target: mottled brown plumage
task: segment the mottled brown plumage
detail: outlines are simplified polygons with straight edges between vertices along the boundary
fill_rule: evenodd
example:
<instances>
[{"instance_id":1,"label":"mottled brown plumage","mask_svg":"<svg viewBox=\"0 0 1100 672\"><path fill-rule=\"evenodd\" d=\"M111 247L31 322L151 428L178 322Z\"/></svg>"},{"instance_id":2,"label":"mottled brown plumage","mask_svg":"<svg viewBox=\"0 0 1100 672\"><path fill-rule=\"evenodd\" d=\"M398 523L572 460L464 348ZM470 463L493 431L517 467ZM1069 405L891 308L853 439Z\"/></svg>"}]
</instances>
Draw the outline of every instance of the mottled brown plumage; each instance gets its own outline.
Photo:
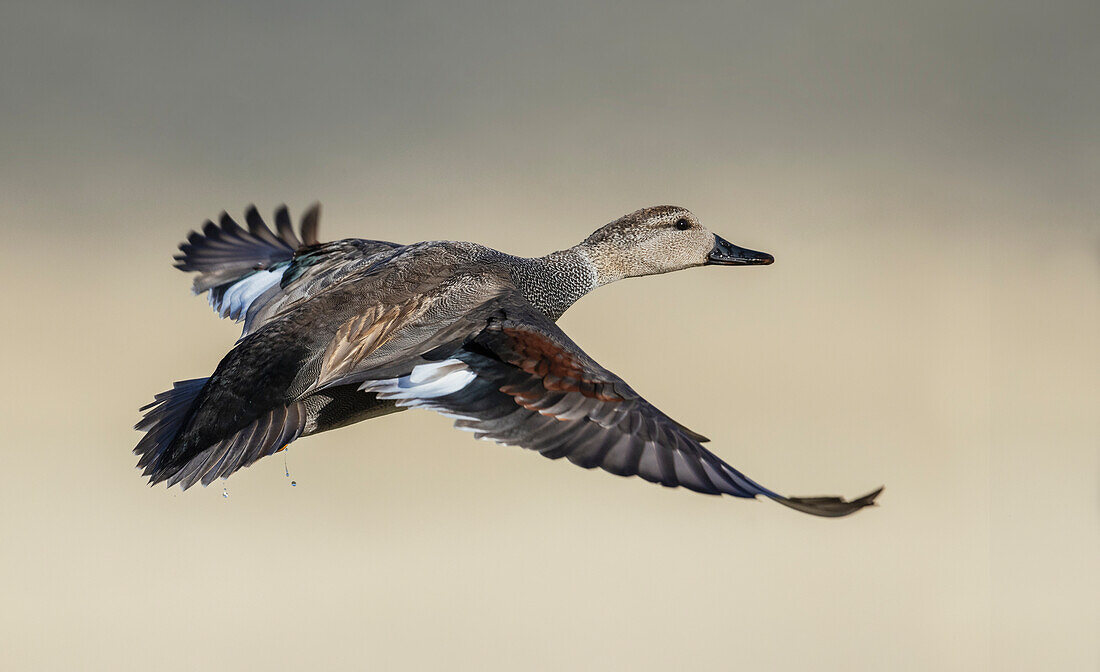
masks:
<instances>
[{"instance_id":1,"label":"mottled brown plumage","mask_svg":"<svg viewBox=\"0 0 1100 672\"><path fill-rule=\"evenodd\" d=\"M486 438L531 449L551 458L564 457L579 465L706 493L751 497L761 495L814 515L842 516L872 503L879 490L851 502L836 497L786 498L754 482L701 446L707 439L675 422L638 395L624 381L592 360L556 326L555 320L584 293L615 280L708 264L767 264L772 257L734 246L704 229L690 212L670 205L640 210L601 228L577 246L536 259L519 258L471 243L440 241L408 245L353 239L321 244L317 237L319 206L313 206L303 218L299 240L283 207L276 212L276 232L270 231L253 207L246 212L247 231L225 214L189 237L177 259L180 269L196 272L195 292L207 291L218 314L244 321L244 334L208 379L188 380L157 396L137 428L147 432L135 450L151 483L208 484L279 450L295 439L410 407L427 408L456 418L456 426Z\"/></svg>"}]
</instances>

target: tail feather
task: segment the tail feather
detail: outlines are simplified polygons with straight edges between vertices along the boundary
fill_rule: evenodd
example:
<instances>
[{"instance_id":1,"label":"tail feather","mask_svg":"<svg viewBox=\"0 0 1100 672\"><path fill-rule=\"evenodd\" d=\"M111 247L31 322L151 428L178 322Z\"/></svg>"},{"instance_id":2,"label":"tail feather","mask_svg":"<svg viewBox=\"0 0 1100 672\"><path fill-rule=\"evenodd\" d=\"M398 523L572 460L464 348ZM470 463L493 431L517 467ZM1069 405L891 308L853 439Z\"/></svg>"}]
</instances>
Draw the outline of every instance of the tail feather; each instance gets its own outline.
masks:
<instances>
[{"instance_id":1,"label":"tail feather","mask_svg":"<svg viewBox=\"0 0 1100 672\"><path fill-rule=\"evenodd\" d=\"M139 409L146 412L143 418L135 426L135 430L147 432L132 451L140 457L137 467L144 468L143 475L154 477L163 462L169 447L179 434L190 415L196 399L208 380L208 377L175 382L172 389L156 395L154 401Z\"/></svg>"},{"instance_id":2,"label":"tail feather","mask_svg":"<svg viewBox=\"0 0 1100 672\"><path fill-rule=\"evenodd\" d=\"M304 409L300 404L294 403L285 407L278 407L263 415L247 426L230 436L200 450L187 450L180 460L185 460L150 476L150 484L166 481L169 488L179 483L184 491L199 482L205 487L219 477L224 478L241 469L250 466L260 459L280 451L302 435L306 416Z\"/></svg>"},{"instance_id":3,"label":"tail feather","mask_svg":"<svg viewBox=\"0 0 1100 672\"><path fill-rule=\"evenodd\" d=\"M199 396L208 378L176 382L172 390L156 395L155 401L142 408L148 412L134 428L147 432L135 447L134 453L140 456L138 466L152 485L167 481L168 488L180 483L184 490L199 482L206 486L219 477L225 478L236 471L280 450L302 435L307 414L300 402L277 407L259 417L251 423L223 439L204 446L195 446L196 431L189 426Z\"/></svg>"}]
</instances>

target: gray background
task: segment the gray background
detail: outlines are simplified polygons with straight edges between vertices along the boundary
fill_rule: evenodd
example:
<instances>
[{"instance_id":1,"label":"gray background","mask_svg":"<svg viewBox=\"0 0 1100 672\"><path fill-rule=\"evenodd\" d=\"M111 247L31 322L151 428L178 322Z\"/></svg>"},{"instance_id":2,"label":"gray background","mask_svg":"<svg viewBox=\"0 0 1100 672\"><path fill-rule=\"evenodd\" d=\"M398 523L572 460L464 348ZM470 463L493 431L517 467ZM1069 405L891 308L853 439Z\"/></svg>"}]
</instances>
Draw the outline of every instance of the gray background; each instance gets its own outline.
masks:
<instances>
[{"instance_id":1,"label":"gray background","mask_svg":"<svg viewBox=\"0 0 1100 672\"><path fill-rule=\"evenodd\" d=\"M6 669L288 669L351 668L519 669L1012 670L1097 670L1100 435L1100 7L1095 3L508 3L432 4L6 2L0 10L0 207L4 328L0 512L0 661ZM409 412L305 440L273 458L205 491L148 490L132 465L137 409L174 380L208 375L239 333L188 293L189 279L169 267L174 246L205 218L255 202L267 213L284 200L298 213L313 199L323 201L322 238L468 239L531 256L568 246L618 215L659 202L685 205L726 239L777 255L771 268L704 269L620 283L582 300L561 323L593 356L678 420L712 438L714 451L781 492L858 494L885 482L880 507L840 521L813 519L767 503L714 499L580 469L473 439L428 412Z\"/></svg>"}]
</instances>

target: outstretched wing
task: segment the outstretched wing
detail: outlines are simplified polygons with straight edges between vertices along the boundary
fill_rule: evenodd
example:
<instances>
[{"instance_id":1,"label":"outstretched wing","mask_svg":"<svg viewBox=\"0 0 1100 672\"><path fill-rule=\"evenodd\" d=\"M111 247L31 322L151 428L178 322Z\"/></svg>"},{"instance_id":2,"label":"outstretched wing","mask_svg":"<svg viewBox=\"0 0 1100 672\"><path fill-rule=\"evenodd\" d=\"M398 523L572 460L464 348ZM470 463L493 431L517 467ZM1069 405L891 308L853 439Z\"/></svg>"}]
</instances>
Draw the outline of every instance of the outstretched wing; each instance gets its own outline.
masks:
<instances>
[{"instance_id":1,"label":"outstretched wing","mask_svg":"<svg viewBox=\"0 0 1100 672\"><path fill-rule=\"evenodd\" d=\"M351 278L282 313L236 343L210 378L179 383L171 390L157 396L136 428L147 433L134 450L152 484L164 481L187 488L197 482L210 483L279 450L303 435L313 433L323 424L330 428L345 420L364 419L363 412L394 406L355 389L365 372L403 375L419 364L430 363L421 354L440 348L454 350L470 334L483 329L488 311L495 307L495 298L512 286L492 274L464 276L464 283L444 282L455 274L454 260L446 244L423 243L406 250L410 257L430 261L421 273L407 273L407 264L398 263Z\"/></svg>"},{"instance_id":2,"label":"outstretched wing","mask_svg":"<svg viewBox=\"0 0 1100 672\"><path fill-rule=\"evenodd\" d=\"M192 231L174 258L180 270L197 273L193 286L194 293L208 292L209 303L220 316L244 322L244 334L248 334L271 317L328 287L353 271L375 263L402 246L384 241L350 239L321 243L317 236L321 206L315 203L303 214L300 226L301 239L296 235L286 205L275 210L275 230L270 229L254 206L249 206L245 214L247 229L243 228L226 213L222 213L217 224L208 220L199 232Z\"/></svg>"},{"instance_id":3,"label":"outstretched wing","mask_svg":"<svg viewBox=\"0 0 1100 672\"><path fill-rule=\"evenodd\" d=\"M477 437L534 450L551 459L565 458L583 468L600 468L617 475L639 477L669 487L682 486L701 493L749 498L763 495L789 507L818 516L840 517L872 504L882 488L850 502L838 497L784 497L754 481L700 445L707 439L677 423L636 393L620 378L592 360L541 312L514 294L502 298L482 329L457 348L424 355L437 361L416 366L403 377L364 380L361 387L400 405L431 409L457 419L456 427L474 432Z\"/></svg>"}]
</instances>

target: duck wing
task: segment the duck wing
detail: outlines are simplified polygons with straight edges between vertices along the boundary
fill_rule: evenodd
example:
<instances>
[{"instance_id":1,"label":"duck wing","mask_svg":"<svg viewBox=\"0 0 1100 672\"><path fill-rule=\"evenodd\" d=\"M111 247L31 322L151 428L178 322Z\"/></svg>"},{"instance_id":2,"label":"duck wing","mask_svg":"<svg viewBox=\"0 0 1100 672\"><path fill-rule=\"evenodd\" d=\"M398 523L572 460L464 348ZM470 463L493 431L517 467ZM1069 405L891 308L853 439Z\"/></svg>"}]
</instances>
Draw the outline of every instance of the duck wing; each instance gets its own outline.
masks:
<instances>
[{"instance_id":1,"label":"duck wing","mask_svg":"<svg viewBox=\"0 0 1100 672\"><path fill-rule=\"evenodd\" d=\"M352 272L375 263L402 246L384 241L350 239L321 243L317 236L321 206L315 203L303 214L299 229L301 238L295 233L286 205L275 210L275 231L268 226L253 205L245 213L247 229L242 227L223 211L217 222L207 221L200 232L192 231L174 258L179 270L198 273L192 286L195 294L207 292L210 304L220 316L244 322L243 336L249 334L272 316L293 306L334 284Z\"/></svg>"},{"instance_id":2,"label":"duck wing","mask_svg":"<svg viewBox=\"0 0 1100 672\"><path fill-rule=\"evenodd\" d=\"M396 262L356 275L283 312L240 339L209 378L180 382L142 409L146 413L135 429L147 432L134 450L151 484L163 482L188 488L196 483L209 484L284 448L288 443L317 430L323 408L335 399L348 400L358 384L342 387L346 380L374 375L403 375L425 361L420 354L442 347L453 350L486 323L486 306L512 285L494 274L455 274L456 259L446 244L423 243L406 247ZM372 395L359 393L355 404L370 400L370 406L393 406L388 402L374 404Z\"/></svg>"},{"instance_id":3,"label":"duck wing","mask_svg":"<svg viewBox=\"0 0 1100 672\"><path fill-rule=\"evenodd\" d=\"M457 427L503 444L521 446L555 460L563 457L583 468L597 467L620 476L636 476L669 487L683 487L706 494L753 498L760 494L796 510L823 517L842 517L872 504L882 488L849 502L841 497L785 497L755 482L702 446L707 439L676 422L639 395L626 382L594 361L544 314L514 293L499 297L468 317L467 326L483 320L458 346L446 337L436 349L420 353L420 362L402 375L382 378L360 370L361 388L403 406L425 408L455 418Z\"/></svg>"}]
</instances>

